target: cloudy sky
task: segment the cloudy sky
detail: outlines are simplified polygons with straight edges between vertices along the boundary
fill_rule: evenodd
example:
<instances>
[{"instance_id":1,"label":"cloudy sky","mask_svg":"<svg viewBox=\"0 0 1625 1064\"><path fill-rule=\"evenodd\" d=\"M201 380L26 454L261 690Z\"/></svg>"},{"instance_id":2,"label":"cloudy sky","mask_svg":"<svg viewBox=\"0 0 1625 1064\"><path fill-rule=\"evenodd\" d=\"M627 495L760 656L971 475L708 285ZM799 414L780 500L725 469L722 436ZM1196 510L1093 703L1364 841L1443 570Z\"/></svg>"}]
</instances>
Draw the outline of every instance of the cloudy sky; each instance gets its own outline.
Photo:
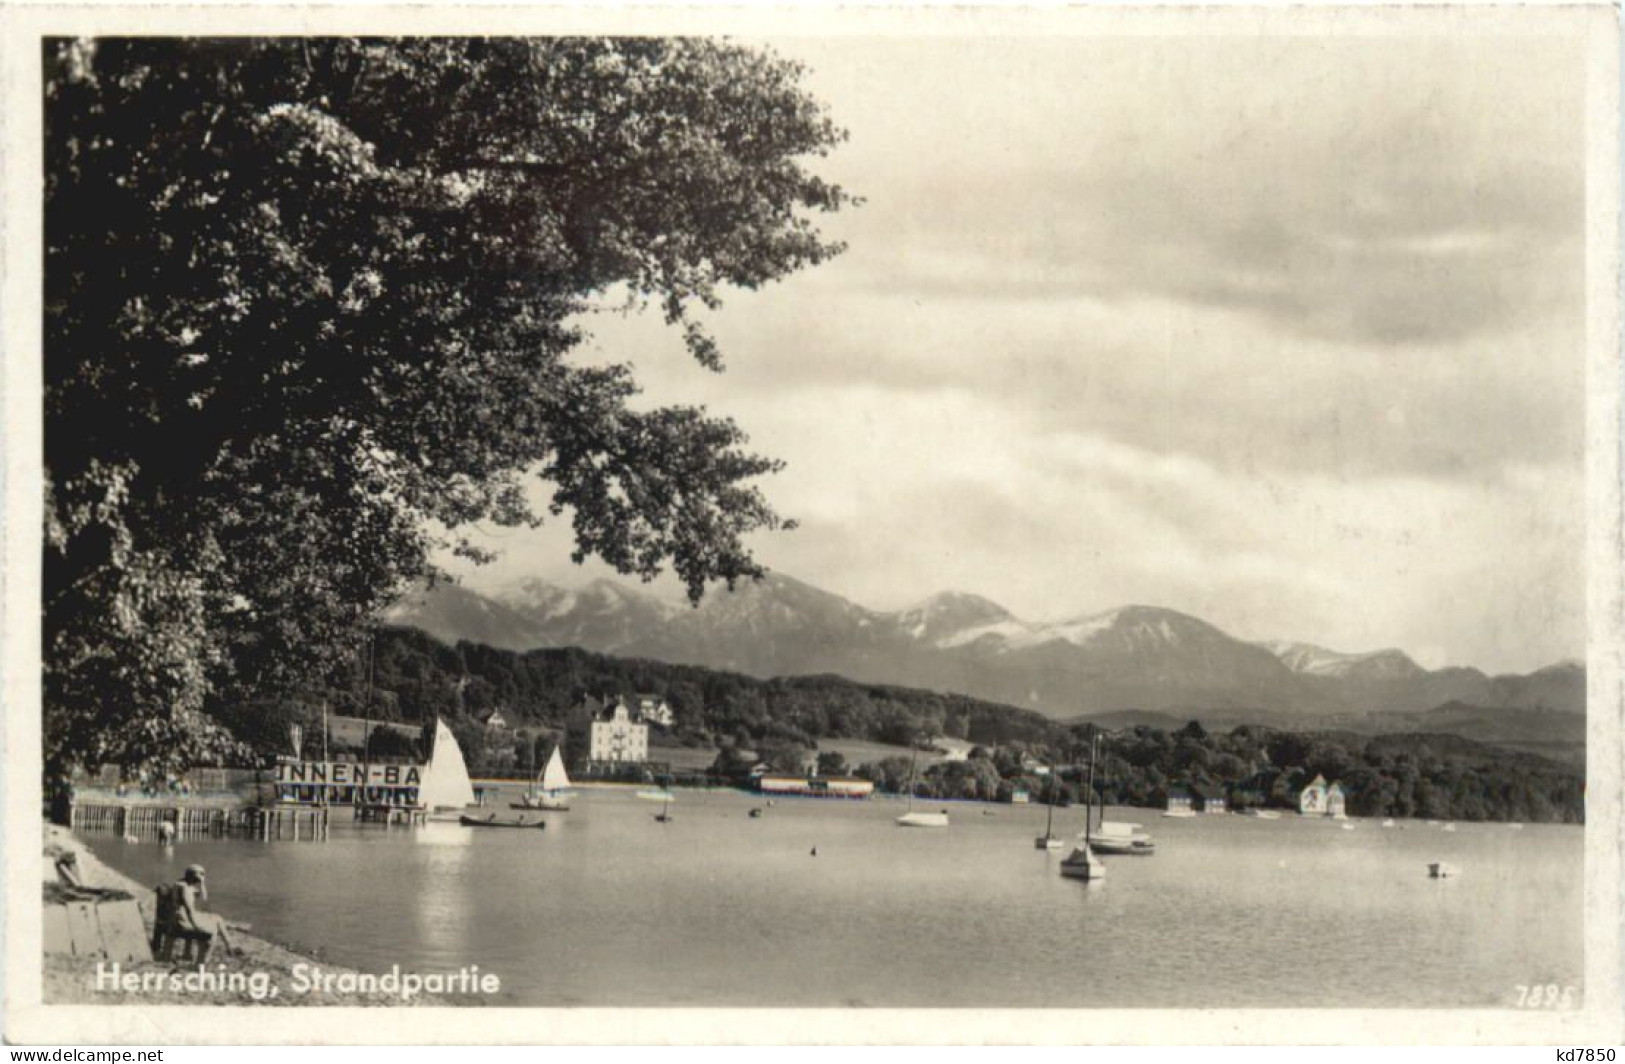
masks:
<instances>
[{"instance_id":1,"label":"cloudy sky","mask_svg":"<svg viewBox=\"0 0 1625 1064\"><path fill-rule=\"evenodd\" d=\"M811 67L808 83L852 136L819 170L868 200L826 227L851 245L843 258L759 293L736 293L710 321L730 363L718 377L692 363L656 316L594 319L591 358L633 362L654 401L700 402L741 422L756 448L790 463L764 490L801 528L753 541L765 564L875 608L900 608L943 588L982 593L1030 620L1063 618L1134 602L1183 609L1244 638L1294 638L1349 651L1399 645L1423 662L1523 671L1584 651L1583 92L1577 51L1559 40L843 39L772 42ZM488 538L506 557L467 580L487 589L529 574L575 582L603 571L570 566L564 525Z\"/></svg>"}]
</instances>

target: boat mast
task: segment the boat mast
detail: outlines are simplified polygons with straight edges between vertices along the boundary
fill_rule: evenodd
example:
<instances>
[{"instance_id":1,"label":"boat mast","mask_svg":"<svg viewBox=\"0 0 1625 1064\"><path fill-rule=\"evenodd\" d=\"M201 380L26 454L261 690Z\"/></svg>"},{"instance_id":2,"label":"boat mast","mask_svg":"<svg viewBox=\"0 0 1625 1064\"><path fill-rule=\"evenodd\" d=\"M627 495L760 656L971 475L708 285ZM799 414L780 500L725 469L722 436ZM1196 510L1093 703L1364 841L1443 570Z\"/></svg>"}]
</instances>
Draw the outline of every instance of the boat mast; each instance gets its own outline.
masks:
<instances>
[{"instance_id":1,"label":"boat mast","mask_svg":"<svg viewBox=\"0 0 1625 1064\"><path fill-rule=\"evenodd\" d=\"M912 735L910 739L911 753L910 772L907 785L907 807L906 812L912 812L913 787L915 776L915 766L917 755L917 741Z\"/></svg>"},{"instance_id":2,"label":"boat mast","mask_svg":"<svg viewBox=\"0 0 1625 1064\"><path fill-rule=\"evenodd\" d=\"M1091 735L1090 758L1087 776L1086 813L1085 836L1086 845L1092 841L1092 832L1095 791L1094 787L1096 748L1098 744L1098 735Z\"/></svg>"}]
</instances>

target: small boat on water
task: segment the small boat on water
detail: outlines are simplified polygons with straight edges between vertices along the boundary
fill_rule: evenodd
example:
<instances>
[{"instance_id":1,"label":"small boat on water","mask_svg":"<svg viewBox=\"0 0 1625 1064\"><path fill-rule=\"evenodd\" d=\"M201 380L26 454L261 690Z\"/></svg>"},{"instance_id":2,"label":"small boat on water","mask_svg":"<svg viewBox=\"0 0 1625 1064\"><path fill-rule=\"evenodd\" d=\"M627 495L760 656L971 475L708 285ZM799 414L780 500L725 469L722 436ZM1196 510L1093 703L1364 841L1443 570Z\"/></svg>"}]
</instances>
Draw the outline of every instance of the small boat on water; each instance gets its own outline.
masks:
<instances>
[{"instance_id":1,"label":"small boat on water","mask_svg":"<svg viewBox=\"0 0 1625 1064\"><path fill-rule=\"evenodd\" d=\"M761 807L754 807L749 810L748 816L754 819L763 817L763 811Z\"/></svg>"},{"instance_id":2,"label":"small boat on water","mask_svg":"<svg viewBox=\"0 0 1625 1064\"><path fill-rule=\"evenodd\" d=\"M571 784L564 765L559 747L555 746L544 770L538 777L535 785L516 803L510 803L510 808L517 809L555 811L566 811L570 808L566 793Z\"/></svg>"},{"instance_id":3,"label":"small boat on water","mask_svg":"<svg viewBox=\"0 0 1625 1064\"><path fill-rule=\"evenodd\" d=\"M437 719L435 734L429 762L424 771L423 781L419 793L419 804L426 808L425 820L433 822L456 822L468 807L476 805L477 801L461 750L453 734L443 720Z\"/></svg>"},{"instance_id":4,"label":"small boat on water","mask_svg":"<svg viewBox=\"0 0 1625 1064\"><path fill-rule=\"evenodd\" d=\"M1155 852L1155 845L1149 834L1141 830L1141 825L1134 823L1101 821L1092 838L1092 850L1099 855L1136 855L1149 856Z\"/></svg>"},{"instance_id":5,"label":"small boat on water","mask_svg":"<svg viewBox=\"0 0 1625 1064\"><path fill-rule=\"evenodd\" d=\"M1390 818L1384 820L1381 825L1384 828L1392 828L1396 826L1396 822Z\"/></svg>"},{"instance_id":6,"label":"small boat on water","mask_svg":"<svg viewBox=\"0 0 1625 1064\"><path fill-rule=\"evenodd\" d=\"M1250 815L1257 819L1266 820L1276 820L1280 819L1281 814L1277 811L1261 809L1255 809L1250 811Z\"/></svg>"},{"instance_id":7,"label":"small boat on water","mask_svg":"<svg viewBox=\"0 0 1625 1064\"><path fill-rule=\"evenodd\" d=\"M1349 823L1344 823L1340 825L1342 830L1347 831L1352 831L1356 829L1356 825Z\"/></svg>"},{"instance_id":8,"label":"small boat on water","mask_svg":"<svg viewBox=\"0 0 1625 1064\"><path fill-rule=\"evenodd\" d=\"M1442 830L1448 832L1454 832L1457 830L1457 826L1455 822L1450 822L1443 825Z\"/></svg>"},{"instance_id":9,"label":"small boat on water","mask_svg":"<svg viewBox=\"0 0 1625 1064\"><path fill-rule=\"evenodd\" d=\"M1455 865L1442 861L1428 864L1429 876L1434 879L1442 879L1455 877L1461 874L1460 869Z\"/></svg>"},{"instance_id":10,"label":"small boat on water","mask_svg":"<svg viewBox=\"0 0 1625 1064\"><path fill-rule=\"evenodd\" d=\"M540 820L528 821L522 816L515 820L502 820L494 813L484 818L464 814L459 817L459 822L465 827L490 828L533 829L546 829L546 821Z\"/></svg>"},{"instance_id":11,"label":"small boat on water","mask_svg":"<svg viewBox=\"0 0 1625 1064\"><path fill-rule=\"evenodd\" d=\"M669 823L675 819L669 814L670 804L677 799L669 790L660 789L637 791L637 797L650 801L657 801L663 803L662 811L654 815L654 820L660 823Z\"/></svg>"},{"instance_id":12,"label":"small boat on water","mask_svg":"<svg viewBox=\"0 0 1625 1064\"><path fill-rule=\"evenodd\" d=\"M1080 837L1075 843L1074 848L1070 854L1060 862L1060 871L1062 876L1087 881L1096 881L1103 880L1105 876L1105 864L1093 852L1089 841Z\"/></svg>"},{"instance_id":13,"label":"small boat on water","mask_svg":"<svg viewBox=\"0 0 1625 1064\"><path fill-rule=\"evenodd\" d=\"M1164 818L1177 819L1194 819L1198 814L1191 810L1187 809L1178 809L1176 810L1167 810L1160 815Z\"/></svg>"},{"instance_id":14,"label":"small boat on water","mask_svg":"<svg viewBox=\"0 0 1625 1064\"><path fill-rule=\"evenodd\" d=\"M1094 787L1095 767L1099 738L1098 732L1091 740L1090 760L1085 788L1085 829L1075 840L1073 850L1060 863L1060 872L1063 877L1078 879L1087 882L1102 881L1105 876L1105 865L1095 853L1092 845L1094 837L1092 828L1096 792Z\"/></svg>"},{"instance_id":15,"label":"small boat on water","mask_svg":"<svg viewBox=\"0 0 1625 1064\"><path fill-rule=\"evenodd\" d=\"M1524 824L1520 822L1512 822L1507 824L1507 828L1513 830L1521 830L1524 828Z\"/></svg>"},{"instance_id":16,"label":"small boat on water","mask_svg":"<svg viewBox=\"0 0 1625 1064\"><path fill-rule=\"evenodd\" d=\"M908 784L908 807L905 814L896 818L897 826L923 828L948 828L949 818L946 809L935 813L923 812L913 812L912 807L917 749L911 746L910 774Z\"/></svg>"},{"instance_id":17,"label":"small boat on water","mask_svg":"<svg viewBox=\"0 0 1625 1064\"><path fill-rule=\"evenodd\" d=\"M1047 804L1046 828L1043 834L1035 838L1034 843L1036 849L1045 851L1062 849L1065 845L1064 841L1053 834L1053 820L1054 804L1053 800Z\"/></svg>"}]
</instances>

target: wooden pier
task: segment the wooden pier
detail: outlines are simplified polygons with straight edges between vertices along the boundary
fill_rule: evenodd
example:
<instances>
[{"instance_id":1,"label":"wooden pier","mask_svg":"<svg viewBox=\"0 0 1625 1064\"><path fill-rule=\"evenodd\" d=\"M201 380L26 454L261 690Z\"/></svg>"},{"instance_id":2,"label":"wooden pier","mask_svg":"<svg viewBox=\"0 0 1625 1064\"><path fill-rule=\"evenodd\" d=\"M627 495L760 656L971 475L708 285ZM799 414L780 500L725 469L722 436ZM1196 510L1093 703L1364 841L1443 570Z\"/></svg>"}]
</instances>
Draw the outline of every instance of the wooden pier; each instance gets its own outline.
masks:
<instances>
[{"instance_id":1,"label":"wooden pier","mask_svg":"<svg viewBox=\"0 0 1625 1064\"><path fill-rule=\"evenodd\" d=\"M237 836L265 839L324 839L329 836L330 808L317 806L219 807L77 803L72 807L70 828L76 832L114 834L124 837L159 837L161 824L173 825L175 840Z\"/></svg>"},{"instance_id":2,"label":"wooden pier","mask_svg":"<svg viewBox=\"0 0 1625 1064\"><path fill-rule=\"evenodd\" d=\"M410 826L427 824L427 809L422 807L376 804L355 806L355 818L361 821L387 824L404 824Z\"/></svg>"}]
</instances>

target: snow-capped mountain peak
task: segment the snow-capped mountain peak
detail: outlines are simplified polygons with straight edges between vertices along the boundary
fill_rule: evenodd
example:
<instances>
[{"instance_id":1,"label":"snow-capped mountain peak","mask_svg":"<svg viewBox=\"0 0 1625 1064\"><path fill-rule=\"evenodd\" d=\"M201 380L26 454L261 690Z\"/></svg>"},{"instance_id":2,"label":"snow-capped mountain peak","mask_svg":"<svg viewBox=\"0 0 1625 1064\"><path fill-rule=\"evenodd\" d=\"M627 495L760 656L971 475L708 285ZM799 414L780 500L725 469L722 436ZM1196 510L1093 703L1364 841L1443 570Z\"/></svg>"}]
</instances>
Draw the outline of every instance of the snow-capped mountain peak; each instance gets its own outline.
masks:
<instances>
[{"instance_id":1,"label":"snow-capped mountain peak","mask_svg":"<svg viewBox=\"0 0 1625 1064\"><path fill-rule=\"evenodd\" d=\"M1368 679L1403 679L1419 675L1425 671L1403 652L1393 648L1361 653L1344 653L1307 643L1284 641L1271 641L1259 644L1274 654L1291 670L1300 674L1315 676L1348 677L1355 676Z\"/></svg>"},{"instance_id":2,"label":"snow-capped mountain peak","mask_svg":"<svg viewBox=\"0 0 1625 1064\"><path fill-rule=\"evenodd\" d=\"M983 597L968 593L949 591L936 594L916 605L894 615L895 623L912 638L937 646L957 645L979 637L985 630L1012 621L1013 617L1005 608Z\"/></svg>"}]
</instances>

